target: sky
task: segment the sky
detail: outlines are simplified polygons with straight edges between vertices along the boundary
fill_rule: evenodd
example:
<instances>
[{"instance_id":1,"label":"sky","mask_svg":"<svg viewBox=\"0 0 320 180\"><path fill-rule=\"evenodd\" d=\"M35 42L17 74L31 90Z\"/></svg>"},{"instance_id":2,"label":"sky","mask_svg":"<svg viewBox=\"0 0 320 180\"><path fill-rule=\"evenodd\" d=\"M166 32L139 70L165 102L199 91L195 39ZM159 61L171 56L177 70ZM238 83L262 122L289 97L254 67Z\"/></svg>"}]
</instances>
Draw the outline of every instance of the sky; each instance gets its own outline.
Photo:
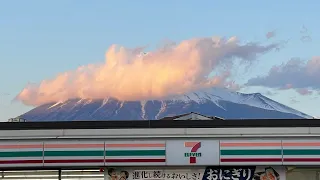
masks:
<instances>
[{"instance_id":1,"label":"sky","mask_svg":"<svg viewBox=\"0 0 320 180\"><path fill-rule=\"evenodd\" d=\"M5 121L9 118L18 116L38 105L51 101L65 100L70 97L99 98L107 95L128 100L151 98L160 98L165 95L194 90L198 87L215 86L223 86L245 93L253 93L258 92L272 99L313 116L320 116L317 105L320 101L320 54L319 50L320 40L320 26L316 18L320 16L318 9L320 2L315 0L293 2L288 0L278 1L274 0L264 1L256 1L252 0L236 1L227 0L221 1L204 0L200 1L164 0L159 1L99 0L90 1L84 0L57 0L53 1L33 0L10 0L0 2L0 121ZM135 52L152 52L144 58L137 58ZM172 84L182 83L180 89L172 89ZM130 93L122 89L131 89ZM220 44L213 47L212 44Z\"/></svg>"}]
</instances>

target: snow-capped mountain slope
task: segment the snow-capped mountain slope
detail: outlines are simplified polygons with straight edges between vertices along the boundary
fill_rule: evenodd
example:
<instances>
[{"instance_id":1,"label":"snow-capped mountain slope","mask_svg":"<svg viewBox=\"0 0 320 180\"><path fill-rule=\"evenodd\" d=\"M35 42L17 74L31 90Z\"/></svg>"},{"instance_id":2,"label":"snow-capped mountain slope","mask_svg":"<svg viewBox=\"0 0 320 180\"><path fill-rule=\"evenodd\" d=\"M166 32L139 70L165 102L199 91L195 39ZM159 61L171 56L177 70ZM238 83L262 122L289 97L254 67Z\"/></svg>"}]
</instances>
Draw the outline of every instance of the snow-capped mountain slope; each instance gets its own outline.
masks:
<instances>
[{"instance_id":1,"label":"snow-capped mountain slope","mask_svg":"<svg viewBox=\"0 0 320 180\"><path fill-rule=\"evenodd\" d=\"M190 101L194 101L199 102L209 100L213 102L217 102L216 104L219 105L218 102L221 101L228 101L239 104L243 104L268 110L280 111L281 112L295 114L302 117L308 118L312 118L311 116L307 115L289 107L279 103L259 93L255 93L247 94L236 92L230 91L226 89L220 88L214 88L210 89L206 89L201 91L190 93L189 94L178 97L176 98L187 102Z\"/></svg>"},{"instance_id":2,"label":"snow-capped mountain slope","mask_svg":"<svg viewBox=\"0 0 320 180\"><path fill-rule=\"evenodd\" d=\"M164 117L193 112L197 112L205 115L222 117L226 119L269 118L276 118L280 119L285 118L312 118L312 117L303 113L288 107L270 99L258 93L249 94L245 94L237 92L232 92L225 89L216 88L212 88L169 98L166 100L134 101L119 101L112 98L108 98L100 100L78 99L74 99L63 102L53 103L40 106L22 115L22 117L30 121L61 121L84 120L130 120L159 119Z\"/></svg>"}]
</instances>

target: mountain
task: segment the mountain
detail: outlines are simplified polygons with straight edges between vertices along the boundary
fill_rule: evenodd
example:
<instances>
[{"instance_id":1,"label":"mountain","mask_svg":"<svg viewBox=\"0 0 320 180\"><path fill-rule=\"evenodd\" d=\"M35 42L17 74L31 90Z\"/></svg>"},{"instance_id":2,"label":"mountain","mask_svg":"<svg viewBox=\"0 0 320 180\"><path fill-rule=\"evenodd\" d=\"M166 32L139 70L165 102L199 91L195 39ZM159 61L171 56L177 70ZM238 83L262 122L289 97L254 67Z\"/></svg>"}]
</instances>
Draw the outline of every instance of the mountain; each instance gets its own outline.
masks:
<instances>
[{"instance_id":1,"label":"mountain","mask_svg":"<svg viewBox=\"0 0 320 180\"><path fill-rule=\"evenodd\" d=\"M217 88L212 88L170 98L166 100L134 101L119 101L112 98L108 98L99 100L81 99L74 99L62 102L46 104L35 108L20 116L28 121L61 121L84 120L150 120L159 119L168 116L172 116L192 112L196 112L204 115L221 117L227 119L251 119L255 118L260 119L267 118L276 119L282 119L312 118L312 117L268 98L258 93L247 94L236 92L232 92L225 89Z\"/></svg>"}]
</instances>

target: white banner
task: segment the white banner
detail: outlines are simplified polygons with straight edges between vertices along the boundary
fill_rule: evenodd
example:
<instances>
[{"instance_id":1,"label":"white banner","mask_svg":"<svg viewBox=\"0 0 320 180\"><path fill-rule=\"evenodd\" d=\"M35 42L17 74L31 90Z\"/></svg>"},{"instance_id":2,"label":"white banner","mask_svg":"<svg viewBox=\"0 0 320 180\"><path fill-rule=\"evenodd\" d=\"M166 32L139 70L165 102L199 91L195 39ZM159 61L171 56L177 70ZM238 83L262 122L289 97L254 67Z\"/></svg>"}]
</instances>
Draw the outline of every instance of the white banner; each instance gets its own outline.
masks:
<instances>
[{"instance_id":1,"label":"white banner","mask_svg":"<svg viewBox=\"0 0 320 180\"><path fill-rule=\"evenodd\" d=\"M155 168L151 170L142 168L136 169L130 169L112 168L108 169L109 180L286 180L285 168L279 166L275 167L267 166L265 167L259 166L211 166L210 167L194 169L177 169L161 168L157 169Z\"/></svg>"}]
</instances>

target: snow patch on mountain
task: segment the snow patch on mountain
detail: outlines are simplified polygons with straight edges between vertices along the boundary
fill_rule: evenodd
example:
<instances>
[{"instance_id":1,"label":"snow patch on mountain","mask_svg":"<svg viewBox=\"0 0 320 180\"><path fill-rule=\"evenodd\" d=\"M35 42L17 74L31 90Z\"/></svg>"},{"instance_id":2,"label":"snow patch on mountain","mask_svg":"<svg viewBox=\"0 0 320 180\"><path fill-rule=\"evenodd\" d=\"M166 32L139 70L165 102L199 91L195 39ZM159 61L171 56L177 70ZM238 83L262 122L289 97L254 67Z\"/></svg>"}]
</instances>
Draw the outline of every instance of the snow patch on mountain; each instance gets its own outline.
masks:
<instances>
[{"instance_id":1,"label":"snow patch on mountain","mask_svg":"<svg viewBox=\"0 0 320 180\"><path fill-rule=\"evenodd\" d=\"M103 99L102 103L99 108L98 108L91 114L95 114L97 112L107 104L109 100L109 98L104 98L106 99Z\"/></svg>"},{"instance_id":2,"label":"snow patch on mountain","mask_svg":"<svg viewBox=\"0 0 320 180\"><path fill-rule=\"evenodd\" d=\"M148 101L142 101L140 102L141 106L142 118L144 120L148 119L146 117L146 113L145 106L147 102Z\"/></svg>"},{"instance_id":3,"label":"snow patch on mountain","mask_svg":"<svg viewBox=\"0 0 320 180\"><path fill-rule=\"evenodd\" d=\"M160 101L161 103L160 109L159 110L155 117L155 119L159 119L160 115L164 112L165 112L167 104L166 106L166 103L164 101Z\"/></svg>"},{"instance_id":4,"label":"snow patch on mountain","mask_svg":"<svg viewBox=\"0 0 320 180\"><path fill-rule=\"evenodd\" d=\"M54 104L47 108L48 109L54 108L55 107L61 104L63 104L63 102L61 101L59 102L58 102Z\"/></svg>"}]
</instances>

